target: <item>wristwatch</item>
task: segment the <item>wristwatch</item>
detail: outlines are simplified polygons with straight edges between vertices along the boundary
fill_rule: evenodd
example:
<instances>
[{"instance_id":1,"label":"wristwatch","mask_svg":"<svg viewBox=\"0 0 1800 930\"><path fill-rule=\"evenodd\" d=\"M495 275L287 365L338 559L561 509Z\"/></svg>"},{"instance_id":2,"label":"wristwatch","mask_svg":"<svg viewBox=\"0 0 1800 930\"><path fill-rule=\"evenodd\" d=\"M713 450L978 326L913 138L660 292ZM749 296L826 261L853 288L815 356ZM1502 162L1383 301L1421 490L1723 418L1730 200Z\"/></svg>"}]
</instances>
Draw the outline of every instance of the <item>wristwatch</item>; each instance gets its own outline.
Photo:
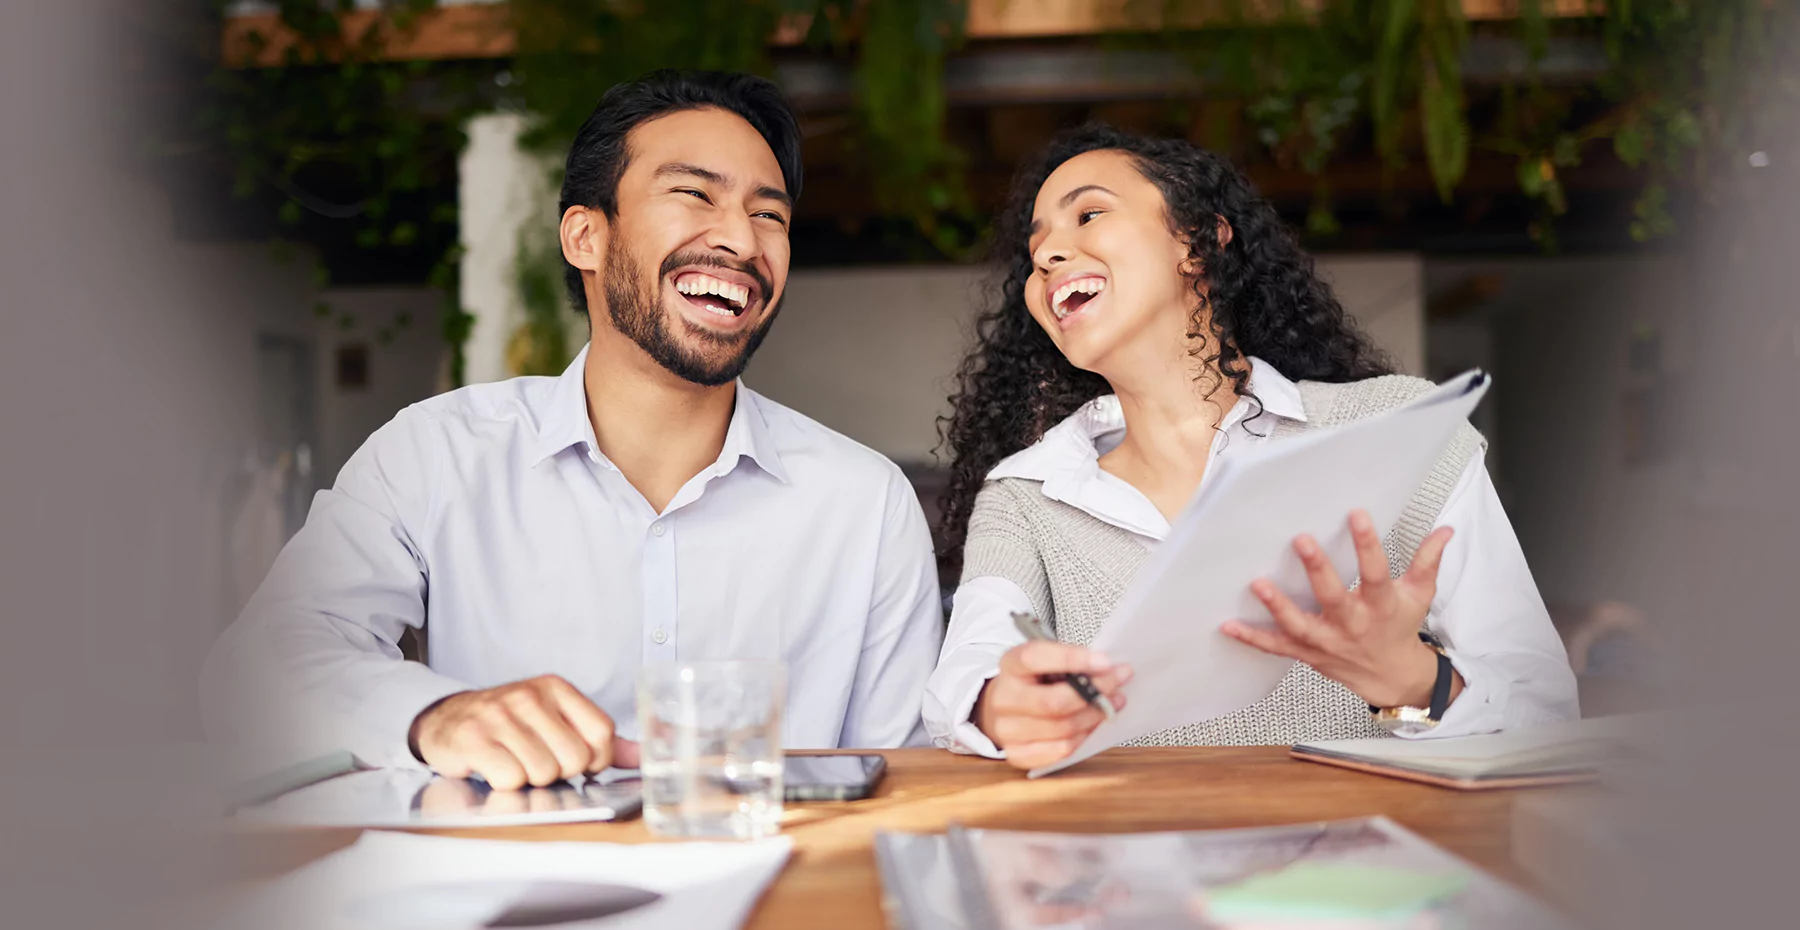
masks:
<instances>
[{"instance_id":1,"label":"wristwatch","mask_svg":"<svg viewBox=\"0 0 1800 930\"><path fill-rule=\"evenodd\" d=\"M1384 707L1369 706L1376 725L1389 732L1405 729L1427 729L1437 726L1448 706L1453 677L1453 667L1440 641L1433 634L1422 630L1418 636L1437 653L1437 671L1429 707L1408 706Z\"/></svg>"}]
</instances>

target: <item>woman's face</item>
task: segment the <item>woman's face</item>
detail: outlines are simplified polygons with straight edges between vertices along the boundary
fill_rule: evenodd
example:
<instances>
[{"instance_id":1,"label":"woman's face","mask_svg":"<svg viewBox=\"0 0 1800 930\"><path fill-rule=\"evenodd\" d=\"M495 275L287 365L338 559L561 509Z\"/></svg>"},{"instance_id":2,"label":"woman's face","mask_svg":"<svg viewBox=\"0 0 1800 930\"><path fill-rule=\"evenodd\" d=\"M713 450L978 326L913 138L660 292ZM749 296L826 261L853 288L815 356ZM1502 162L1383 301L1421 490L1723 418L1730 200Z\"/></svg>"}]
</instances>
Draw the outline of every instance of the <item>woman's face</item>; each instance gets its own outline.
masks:
<instances>
[{"instance_id":1,"label":"woman's face","mask_svg":"<svg viewBox=\"0 0 1800 930\"><path fill-rule=\"evenodd\" d=\"M1191 309L1197 300L1191 281L1181 273L1189 249L1171 230L1166 204L1159 190L1141 174L1128 154L1114 150L1094 150L1069 159L1048 176L1036 197L1028 246L1034 268L1024 290L1029 311L1074 366L1109 377L1145 359L1169 355L1170 346L1185 346Z\"/></svg>"}]
</instances>

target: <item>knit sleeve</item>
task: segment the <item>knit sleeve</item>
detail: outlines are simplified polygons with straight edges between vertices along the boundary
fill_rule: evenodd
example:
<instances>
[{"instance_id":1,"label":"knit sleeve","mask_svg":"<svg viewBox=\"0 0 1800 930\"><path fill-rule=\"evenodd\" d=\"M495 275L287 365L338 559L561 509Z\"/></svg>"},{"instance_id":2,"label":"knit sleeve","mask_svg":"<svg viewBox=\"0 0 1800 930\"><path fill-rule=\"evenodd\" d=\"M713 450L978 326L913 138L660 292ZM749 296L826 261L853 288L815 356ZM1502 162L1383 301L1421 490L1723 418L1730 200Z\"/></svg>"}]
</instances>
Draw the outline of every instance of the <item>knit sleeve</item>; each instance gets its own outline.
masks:
<instances>
[{"instance_id":1,"label":"knit sleeve","mask_svg":"<svg viewBox=\"0 0 1800 930\"><path fill-rule=\"evenodd\" d=\"M1039 493L1037 483L1018 479L988 481L977 496L971 516L965 545L961 584L980 577L999 577L1013 582L1025 593L1040 618L1053 625L1055 621L1048 577L1020 496Z\"/></svg>"}]
</instances>

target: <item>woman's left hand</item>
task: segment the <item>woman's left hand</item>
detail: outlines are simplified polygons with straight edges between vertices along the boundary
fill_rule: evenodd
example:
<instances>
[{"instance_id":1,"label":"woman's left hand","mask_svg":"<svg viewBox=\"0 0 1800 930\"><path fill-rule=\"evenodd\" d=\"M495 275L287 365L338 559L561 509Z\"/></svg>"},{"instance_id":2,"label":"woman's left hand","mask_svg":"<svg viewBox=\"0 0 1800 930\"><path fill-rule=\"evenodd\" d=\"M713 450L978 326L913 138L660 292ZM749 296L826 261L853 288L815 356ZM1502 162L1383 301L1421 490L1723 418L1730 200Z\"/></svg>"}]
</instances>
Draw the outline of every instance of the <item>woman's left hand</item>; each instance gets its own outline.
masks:
<instances>
[{"instance_id":1,"label":"woman's left hand","mask_svg":"<svg viewBox=\"0 0 1800 930\"><path fill-rule=\"evenodd\" d=\"M1252 591L1272 614L1277 629L1263 629L1235 620L1222 625L1222 632L1263 651L1305 662L1326 677L1338 681L1376 707L1429 704L1437 672L1437 653L1418 637L1434 596L1440 560L1453 531L1442 526L1424 538L1404 576L1390 579L1389 566L1373 523L1367 512L1357 510L1348 517L1362 583L1354 590L1348 590L1314 538L1303 534L1293 545L1306 570L1321 612L1304 612L1266 578L1252 583ZM1454 680L1452 694L1460 690Z\"/></svg>"}]
</instances>

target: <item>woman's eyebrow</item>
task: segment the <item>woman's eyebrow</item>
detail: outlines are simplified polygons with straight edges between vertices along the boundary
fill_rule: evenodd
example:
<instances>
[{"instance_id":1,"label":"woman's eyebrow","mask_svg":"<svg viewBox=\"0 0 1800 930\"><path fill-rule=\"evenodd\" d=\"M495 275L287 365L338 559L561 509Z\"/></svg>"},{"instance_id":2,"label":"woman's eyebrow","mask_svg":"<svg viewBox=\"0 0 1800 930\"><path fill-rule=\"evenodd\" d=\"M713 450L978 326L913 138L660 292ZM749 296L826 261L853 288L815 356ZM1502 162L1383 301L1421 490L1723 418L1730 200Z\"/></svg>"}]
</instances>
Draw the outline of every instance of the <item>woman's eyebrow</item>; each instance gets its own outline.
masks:
<instances>
[{"instance_id":1,"label":"woman's eyebrow","mask_svg":"<svg viewBox=\"0 0 1800 930\"><path fill-rule=\"evenodd\" d=\"M1113 191L1098 184L1086 184L1078 187L1064 194L1058 201L1058 207L1067 208L1074 200L1084 193L1094 191L1110 195L1117 196Z\"/></svg>"}]
</instances>

